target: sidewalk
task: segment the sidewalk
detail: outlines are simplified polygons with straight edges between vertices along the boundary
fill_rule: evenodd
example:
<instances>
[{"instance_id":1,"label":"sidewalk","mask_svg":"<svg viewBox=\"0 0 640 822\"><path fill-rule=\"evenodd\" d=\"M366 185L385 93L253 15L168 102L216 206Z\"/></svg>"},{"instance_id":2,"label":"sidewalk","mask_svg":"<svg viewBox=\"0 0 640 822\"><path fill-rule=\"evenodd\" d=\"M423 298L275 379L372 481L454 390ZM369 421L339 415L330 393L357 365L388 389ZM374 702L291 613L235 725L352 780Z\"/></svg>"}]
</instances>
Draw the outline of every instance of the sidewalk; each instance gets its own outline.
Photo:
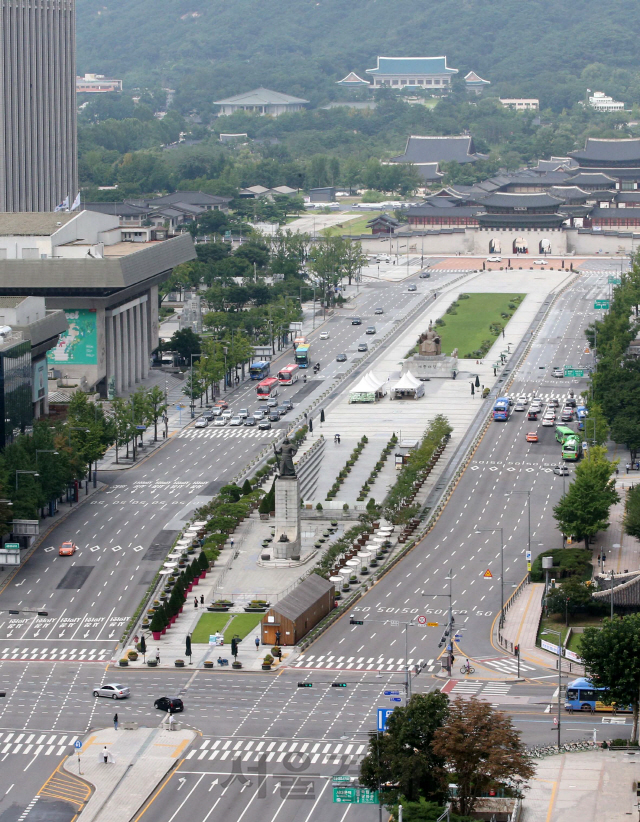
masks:
<instances>
[{"instance_id":1,"label":"sidewalk","mask_svg":"<svg viewBox=\"0 0 640 822\"><path fill-rule=\"evenodd\" d=\"M520 656L522 660L527 661L539 666L557 671L557 656L536 646L537 633L542 611L542 597L544 590L544 583L532 583L523 587L522 592L509 610L506 611L501 635L504 641L502 645L503 649L512 654L516 644L520 645ZM575 676L584 675L584 667L578 663L562 658L562 670ZM497 627L494 632L494 640L499 644ZM548 640L555 644L558 639L552 635Z\"/></svg>"},{"instance_id":2,"label":"sidewalk","mask_svg":"<svg viewBox=\"0 0 640 822\"><path fill-rule=\"evenodd\" d=\"M131 819L149 797L166 773L178 763L179 758L198 735L196 731L182 727L178 714L176 718L178 730L169 731L166 719L160 727L152 728L142 727L135 730L124 730L122 726L126 713L126 703L118 703L116 707L120 716L120 731L109 728L94 731L85 738L80 753L80 775L77 755L72 755L64 763L64 770L70 775L83 779L94 787L94 791L78 817L73 817L79 822L124 822ZM105 765L102 754L105 745L109 753L109 762Z\"/></svg>"},{"instance_id":3,"label":"sidewalk","mask_svg":"<svg viewBox=\"0 0 640 822\"><path fill-rule=\"evenodd\" d=\"M597 543L593 548L592 559L595 574L600 573L602 568L607 576L612 570L615 574L638 570L640 566L640 542L634 537L629 536L624 533L623 524L626 490L638 484L639 478L628 476L619 476L616 480L616 489L621 497L620 502L610 508L610 524L607 530L598 536ZM606 558L603 566L597 559L603 548Z\"/></svg>"},{"instance_id":4,"label":"sidewalk","mask_svg":"<svg viewBox=\"0 0 640 822\"><path fill-rule=\"evenodd\" d=\"M598 750L560 754L535 761L536 775L531 781L523 802L520 822L602 822L620 822L637 818L637 800L634 787L638 779L637 768L637 757L621 751Z\"/></svg>"}]
</instances>

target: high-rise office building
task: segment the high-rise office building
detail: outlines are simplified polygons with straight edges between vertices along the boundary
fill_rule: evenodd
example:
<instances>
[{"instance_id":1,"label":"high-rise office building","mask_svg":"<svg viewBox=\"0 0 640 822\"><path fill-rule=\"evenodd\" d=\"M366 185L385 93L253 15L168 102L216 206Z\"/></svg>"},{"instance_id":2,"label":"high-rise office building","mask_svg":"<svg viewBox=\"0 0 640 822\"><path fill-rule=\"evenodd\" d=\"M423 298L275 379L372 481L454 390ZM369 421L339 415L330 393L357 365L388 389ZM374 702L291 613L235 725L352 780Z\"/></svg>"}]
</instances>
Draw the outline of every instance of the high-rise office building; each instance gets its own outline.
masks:
<instances>
[{"instance_id":1,"label":"high-rise office building","mask_svg":"<svg viewBox=\"0 0 640 822\"><path fill-rule=\"evenodd\" d=\"M75 0L0 0L0 212L52 211L67 198L71 204L77 194L77 161L75 39Z\"/></svg>"}]
</instances>

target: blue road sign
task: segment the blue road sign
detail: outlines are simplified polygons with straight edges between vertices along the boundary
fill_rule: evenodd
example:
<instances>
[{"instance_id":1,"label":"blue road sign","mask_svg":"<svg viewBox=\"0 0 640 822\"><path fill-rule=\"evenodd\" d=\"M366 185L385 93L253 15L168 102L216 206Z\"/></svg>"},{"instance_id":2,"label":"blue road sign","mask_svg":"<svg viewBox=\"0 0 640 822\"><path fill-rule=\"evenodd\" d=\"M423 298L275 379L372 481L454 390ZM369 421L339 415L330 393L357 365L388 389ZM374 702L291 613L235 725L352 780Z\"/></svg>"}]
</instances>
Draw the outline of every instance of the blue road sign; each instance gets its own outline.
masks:
<instances>
[{"instance_id":1,"label":"blue road sign","mask_svg":"<svg viewBox=\"0 0 640 822\"><path fill-rule=\"evenodd\" d=\"M77 750L81 749L83 746L83 745L82 741L78 740L76 740L74 744L74 748Z\"/></svg>"},{"instance_id":2,"label":"blue road sign","mask_svg":"<svg viewBox=\"0 0 640 822\"><path fill-rule=\"evenodd\" d=\"M384 732L386 729L386 725L388 716L393 712L393 709L383 708L377 708L377 730L380 732Z\"/></svg>"},{"instance_id":3,"label":"blue road sign","mask_svg":"<svg viewBox=\"0 0 640 822\"><path fill-rule=\"evenodd\" d=\"M401 697L390 697L390 702L402 702Z\"/></svg>"},{"instance_id":4,"label":"blue road sign","mask_svg":"<svg viewBox=\"0 0 640 822\"><path fill-rule=\"evenodd\" d=\"M399 695L400 691L398 690L385 690L384 693L385 696Z\"/></svg>"}]
</instances>

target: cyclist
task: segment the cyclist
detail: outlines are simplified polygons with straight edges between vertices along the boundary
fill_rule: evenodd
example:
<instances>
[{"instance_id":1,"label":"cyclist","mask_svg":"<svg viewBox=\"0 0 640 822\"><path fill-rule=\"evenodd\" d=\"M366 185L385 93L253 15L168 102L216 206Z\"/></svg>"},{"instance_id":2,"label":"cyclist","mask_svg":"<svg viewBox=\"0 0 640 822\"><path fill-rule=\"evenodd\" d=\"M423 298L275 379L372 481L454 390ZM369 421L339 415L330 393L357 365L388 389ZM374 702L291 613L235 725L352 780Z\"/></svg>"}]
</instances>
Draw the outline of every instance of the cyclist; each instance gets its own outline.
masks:
<instances>
[{"instance_id":1,"label":"cyclist","mask_svg":"<svg viewBox=\"0 0 640 822\"><path fill-rule=\"evenodd\" d=\"M471 668L470 663L468 658L466 658L465 661L464 668L466 671L466 673L469 673Z\"/></svg>"}]
</instances>

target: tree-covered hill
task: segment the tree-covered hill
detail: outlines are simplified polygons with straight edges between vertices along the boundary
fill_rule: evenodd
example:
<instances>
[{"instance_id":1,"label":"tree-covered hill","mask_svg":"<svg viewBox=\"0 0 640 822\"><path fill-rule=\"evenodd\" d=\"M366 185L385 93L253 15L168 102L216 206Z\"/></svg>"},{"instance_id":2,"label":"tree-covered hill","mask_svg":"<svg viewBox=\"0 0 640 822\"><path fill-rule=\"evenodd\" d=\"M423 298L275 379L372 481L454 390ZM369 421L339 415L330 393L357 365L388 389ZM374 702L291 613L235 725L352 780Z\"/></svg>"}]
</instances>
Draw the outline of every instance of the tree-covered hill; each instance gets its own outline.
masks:
<instances>
[{"instance_id":1,"label":"tree-covered hill","mask_svg":"<svg viewBox=\"0 0 640 822\"><path fill-rule=\"evenodd\" d=\"M334 84L351 70L361 73L375 66L375 56L425 56L446 54L450 66L459 69L459 79L471 68L493 83L491 90L507 95L539 96L542 106L560 110L585 97L587 87L608 92L628 104L640 102L640 7L635 0L449 0L410 3L404 0L137 0L77 0L78 69L81 73L92 71L124 78L127 86L168 86L176 90L175 105L184 112L194 109L206 114L213 100L261 85L319 102L335 97L340 89Z\"/></svg>"}]
</instances>

